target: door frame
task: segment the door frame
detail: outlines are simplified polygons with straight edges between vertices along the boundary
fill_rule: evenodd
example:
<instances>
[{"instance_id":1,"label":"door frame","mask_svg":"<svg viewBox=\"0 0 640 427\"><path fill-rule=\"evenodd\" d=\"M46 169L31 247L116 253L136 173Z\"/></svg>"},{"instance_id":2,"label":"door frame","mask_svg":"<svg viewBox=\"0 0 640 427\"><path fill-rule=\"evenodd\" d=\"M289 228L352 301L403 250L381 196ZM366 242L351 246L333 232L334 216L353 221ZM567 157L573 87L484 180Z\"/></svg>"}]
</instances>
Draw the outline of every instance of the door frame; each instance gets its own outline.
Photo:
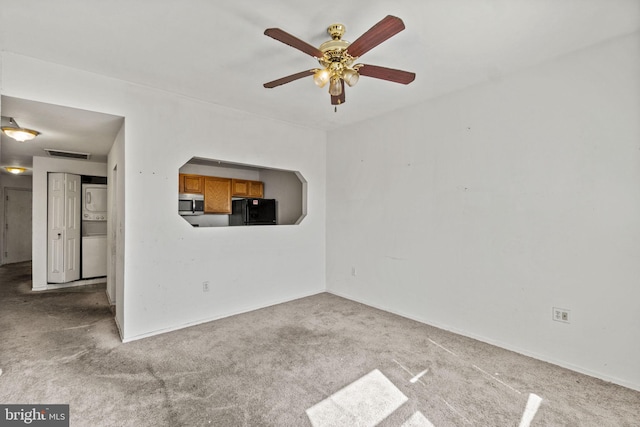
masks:
<instances>
[{"instance_id":1,"label":"door frame","mask_svg":"<svg viewBox=\"0 0 640 427\"><path fill-rule=\"evenodd\" d=\"M26 187L4 187L2 195L3 212L2 225L2 253L0 257L0 265L7 264L5 255L8 251L9 242L7 236L7 220L8 202L7 204L8 191L14 190L21 191L26 191L31 193L32 198L31 217L33 210L33 189ZM33 248L32 253L30 259L31 261L33 257ZM33 224L31 232L33 233Z\"/></svg>"}]
</instances>

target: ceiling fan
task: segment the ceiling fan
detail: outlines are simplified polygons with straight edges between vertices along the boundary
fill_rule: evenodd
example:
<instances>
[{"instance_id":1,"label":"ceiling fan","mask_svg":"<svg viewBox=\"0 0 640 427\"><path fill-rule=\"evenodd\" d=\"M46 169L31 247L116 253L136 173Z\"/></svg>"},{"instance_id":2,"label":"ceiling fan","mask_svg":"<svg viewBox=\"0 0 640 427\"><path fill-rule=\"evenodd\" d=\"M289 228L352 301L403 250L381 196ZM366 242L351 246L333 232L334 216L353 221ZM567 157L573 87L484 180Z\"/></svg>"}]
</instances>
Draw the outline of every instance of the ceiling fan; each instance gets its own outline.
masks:
<instances>
[{"instance_id":1,"label":"ceiling fan","mask_svg":"<svg viewBox=\"0 0 640 427\"><path fill-rule=\"evenodd\" d=\"M278 28L270 28L265 30L264 34L316 58L322 68L314 68L284 77L264 84L264 88L272 88L309 76L313 76L314 83L320 87L324 87L329 82L329 92L331 96L331 104L336 106L345 103L345 83L350 87L356 84L360 76L370 77L408 85L415 79L415 73L372 65L358 63L354 64L359 57L406 28L403 22L399 17L388 15L352 43L341 39L345 32L345 26L341 24L333 24L326 28L332 39L324 43L317 48Z\"/></svg>"}]
</instances>

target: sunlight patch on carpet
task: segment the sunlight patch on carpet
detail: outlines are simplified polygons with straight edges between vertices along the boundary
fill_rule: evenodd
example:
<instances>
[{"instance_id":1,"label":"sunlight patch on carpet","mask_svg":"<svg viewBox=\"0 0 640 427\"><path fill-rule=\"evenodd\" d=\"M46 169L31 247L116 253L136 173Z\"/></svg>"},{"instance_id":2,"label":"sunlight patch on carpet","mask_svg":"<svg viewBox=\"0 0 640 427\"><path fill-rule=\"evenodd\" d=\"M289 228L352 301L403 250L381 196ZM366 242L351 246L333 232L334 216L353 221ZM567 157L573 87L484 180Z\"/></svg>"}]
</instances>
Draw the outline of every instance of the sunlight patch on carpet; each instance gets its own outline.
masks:
<instances>
[{"instance_id":1,"label":"sunlight patch on carpet","mask_svg":"<svg viewBox=\"0 0 640 427\"><path fill-rule=\"evenodd\" d=\"M536 394L530 393L526 407L520 422L519 427L529 427L537 412L540 405L542 401L542 398Z\"/></svg>"},{"instance_id":2,"label":"sunlight patch on carpet","mask_svg":"<svg viewBox=\"0 0 640 427\"><path fill-rule=\"evenodd\" d=\"M311 422L314 427L336 427L340 426L359 427L375 426L387 417L409 399L389 380L389 379L376 369L338 391L324 400L309 408L306 412Z\"/></svg>"},{"instance_id":3,"label":"sunlight patch on carpet","mask_svg":"<svg viewBox=\"0 0 640 427\"><path fill-rule=\"evenodd\" d=\"M434 427L434 425L419 411L411 416L408 420L403 423L401 427Z\"/></svg>"}]
</instances>

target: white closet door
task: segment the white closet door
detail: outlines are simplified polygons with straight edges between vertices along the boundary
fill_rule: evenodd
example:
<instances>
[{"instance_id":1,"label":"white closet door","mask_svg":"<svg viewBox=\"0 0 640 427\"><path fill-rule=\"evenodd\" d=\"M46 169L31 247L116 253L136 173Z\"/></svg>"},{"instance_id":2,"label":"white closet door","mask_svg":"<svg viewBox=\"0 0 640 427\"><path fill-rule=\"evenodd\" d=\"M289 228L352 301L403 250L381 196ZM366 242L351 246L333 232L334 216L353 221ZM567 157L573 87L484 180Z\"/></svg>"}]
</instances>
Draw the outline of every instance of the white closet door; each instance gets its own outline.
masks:
<instances>
[{"instance_id":1,"label":"white closet door","mask_svg":"<svg viewBox=\"0 0 640 427\"><path fill-rule=\"evenodd\" d=\"M80 278L80 187L80 175L60 173L50 173L48 177L48 272L47 279L48 283L64 283L76 280Z\"/></svg>"},{"instance_id":2,"label":"white closet door","mask_svg":"<svg viewBox=\"0 0 640 427\"><path fill-rule=\"evenodd\" d=\"M66 174L66 192L65 196L66 210L65 215L66 219L65 260L65 282L75 281L80 279L81 231L81 179L79 175Z\"/></svg>"}]
</instances>

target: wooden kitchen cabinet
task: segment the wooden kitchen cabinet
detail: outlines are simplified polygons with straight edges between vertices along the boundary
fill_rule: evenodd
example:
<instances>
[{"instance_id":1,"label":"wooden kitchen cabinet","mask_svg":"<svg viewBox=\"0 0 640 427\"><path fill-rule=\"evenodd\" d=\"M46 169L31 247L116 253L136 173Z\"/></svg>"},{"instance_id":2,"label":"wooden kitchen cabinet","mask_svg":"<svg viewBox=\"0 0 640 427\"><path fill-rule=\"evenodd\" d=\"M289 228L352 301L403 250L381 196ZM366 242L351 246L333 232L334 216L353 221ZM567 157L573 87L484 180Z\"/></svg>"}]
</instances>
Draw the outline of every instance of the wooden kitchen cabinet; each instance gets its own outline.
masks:
<instances>
[{"instance_id":1,"label":"wooden kitchen cabinet","mask_svg":"<svg viewBox=\"0 0 640 427\"><path fill-rule=\"evenodd\" d=\"M204 212L207 214L231 214L231 197L242 197L263 198L264 186L262 182L256 181L189 174L179 174L179 193L192 193L204 195Z\"/></svg>"},{"instance_id":2,"label":"wooden kitchen cabinet","mask_svg":"<svg viewBox=\"0 0 640 427\"><path fill-rule=\"evenodd\" d=\"M264 186L263 182L257 181L249 181L249 197L259 198L263 198L264 190Z\"/></svg>"},{"instance_id":3,"label":"wooden kitchen cabinet","mask_svg":"<svg viewBox=\"0 0 640 427\"><path fill-rule=\"evenodd\" d=\"M207 176L204 179L204 212L212 214L231 214L231 196L232 180L228 178L213 177Z\"/></svg>"},{"instance_id":4,"label":"wooden kitchen cabinet","mask_svg":"<svg viewBox=\"0 0 640 427\"><path fill-rule=\"evenodd\" d=\"M232 179L232 196L237 197L243 197L262 198L264 193L264 187L263 182L238 179Z\"/></svg>"},{"instance_id":5,"label":"wooden kitchen cabinet","mask_svg":"<svg viewBox=\"0 0 640 427\"><path fill-rule=\"evenodd\" d=\"M190 193L203 194L204 190L204 177L199 175L187 174L179 174L179 193Z\"/></svg>"}]
</instances>

